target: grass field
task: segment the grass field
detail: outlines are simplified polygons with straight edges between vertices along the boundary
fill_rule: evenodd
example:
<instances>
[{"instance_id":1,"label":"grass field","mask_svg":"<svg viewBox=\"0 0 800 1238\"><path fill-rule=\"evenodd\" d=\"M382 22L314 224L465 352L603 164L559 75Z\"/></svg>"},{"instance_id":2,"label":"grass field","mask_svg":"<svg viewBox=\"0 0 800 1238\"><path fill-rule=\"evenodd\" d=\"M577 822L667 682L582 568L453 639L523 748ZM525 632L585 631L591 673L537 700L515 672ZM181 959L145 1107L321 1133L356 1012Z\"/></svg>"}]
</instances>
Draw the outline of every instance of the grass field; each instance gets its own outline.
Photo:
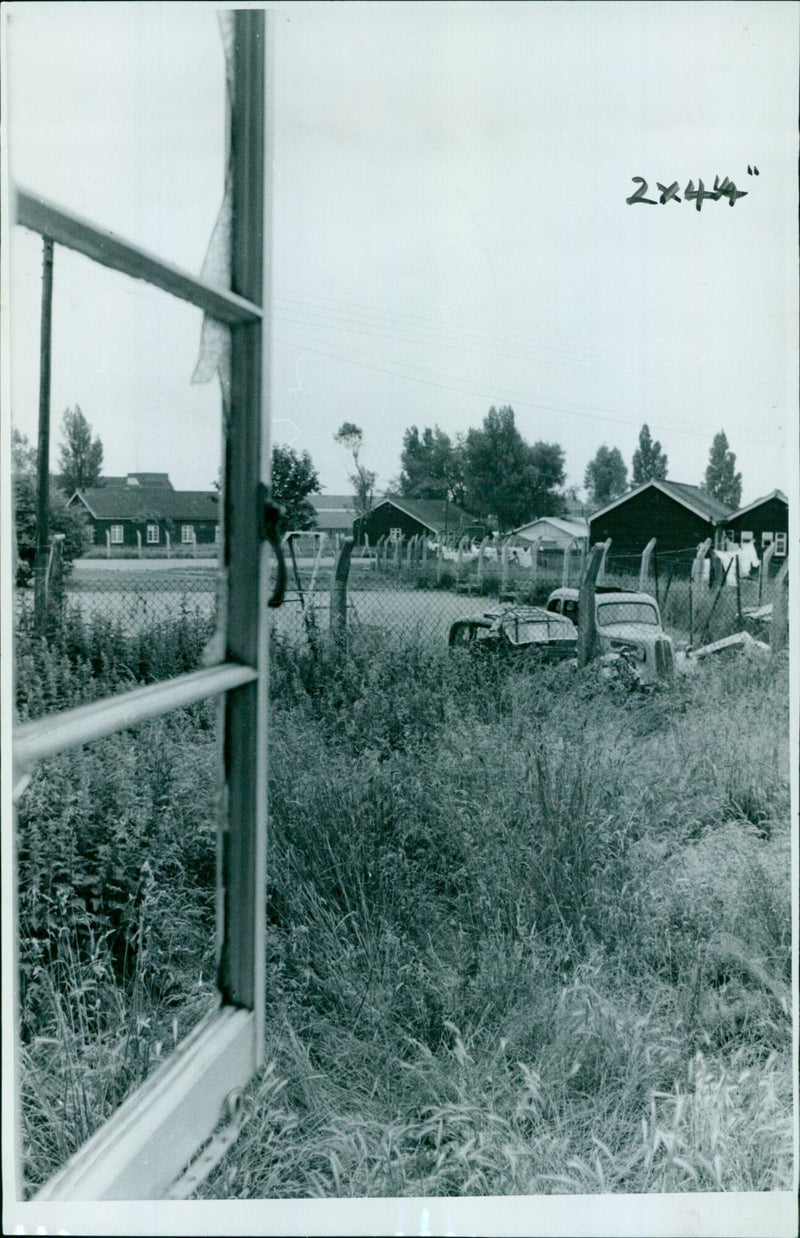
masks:
<instances>
[{"instance_id":1,"label":"grass field","mask_svg":"<svg viewBox=\"0 0 800 1238\"><path fill-rule=\"evenodd\" d=\"M792 1159L791 942L787 660L742 657L648 695L567 666L549 669L449 654L441 644L366 628L343 655L321 640L314 649L279 639L273 643L268 916L268 1068L249 1090L250 1123L201 1194L221 1198L766 1190L790 1188ZM19 825L25 1153L30 1181L42 1181L170 1048L211 999L216 711L203 705L52 761L37 772L22 802ZM43 712L57 687L61 704L105 691L113 663L71 644L39 646L26 634L17 651L26 668L22 712ZM180 656L160 632L152 662L138 662L141 675L177 672L203 643L184 623Z\"/></svg>"}]
</instances>

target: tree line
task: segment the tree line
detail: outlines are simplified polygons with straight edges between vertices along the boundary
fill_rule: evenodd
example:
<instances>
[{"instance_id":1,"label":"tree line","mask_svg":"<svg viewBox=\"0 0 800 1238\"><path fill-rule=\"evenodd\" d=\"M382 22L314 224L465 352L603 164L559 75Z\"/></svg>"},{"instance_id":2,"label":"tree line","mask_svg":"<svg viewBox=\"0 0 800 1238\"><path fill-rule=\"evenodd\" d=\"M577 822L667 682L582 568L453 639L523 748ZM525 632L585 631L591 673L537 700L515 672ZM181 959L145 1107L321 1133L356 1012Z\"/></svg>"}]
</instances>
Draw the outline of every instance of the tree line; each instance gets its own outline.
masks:
<instances>
[{"instance_id":1,"label":"tree line","mask_svg":"<svg viewBox=\"0 0 800 1238\"><path fill-rule=\"evenodd\" d=\"M529 445L517 427L512 406L490 407L481 425L451 437L439 427L410 426L404 431L399 474L388 491L404 498L446 500L479 517L493 519L502 533L539 517L566 515L577 497L577 488L566 486L565 451L558 443L539 441ZM75 491L102 484L103 445L77 404L62 413L58 484L49 490L50 531L65 533L65 558L70 560L86 550L89 540L85 516L66 502ZM308 496L322 491L318 474L308 451L277 444L272 451L272 486L275 499L285 507L284 528L313 529L317 517ZM32 564L36 543L36 450L17 429L11 431L16 533L20 558ZM585 469L584 482L589 510L598 509L628 490L628 468L619 449L602 444ZM734 510L740 505L742 478L723 429L713 439L701 488ZM353 462L349 475L357 516L367 515L373 504L376 474L363 463L364 434L356 423L345 421L332 437ZM667 478L668 458L645 422L632 458L631 486Z\"/></svg>"},{"instance_id":2,"label":"tree line","mask_svg":"<svg viewBox=\"0 0 800 1238\"><path fill-rule=\"evenodd\" d=\"M517 427L512 406L491 407L480 426L452 438L437 425L421 429L413 424L404 431L400 474L388 491L404 498L447 500L477 516L494 518L501 533L541 516L566 515L577 496L576 487L566 487L565 454L560 444L541 441L527 443ZM619 449L602 444L585 469L584 480L588 508L596 510L628 491L628 468ZM735 469L735 458L723 429L714 436L702 486L707 493L734 509L740 505L742 477ZM376 476L362 465L363 434L357 424L346 422L333 438L351 453L355 467L350 479L355 492L357 513L364 516L370 509ZM667 478L668 457L645 422L632 458L631 486Z\"/></svg>"}]
</instances>

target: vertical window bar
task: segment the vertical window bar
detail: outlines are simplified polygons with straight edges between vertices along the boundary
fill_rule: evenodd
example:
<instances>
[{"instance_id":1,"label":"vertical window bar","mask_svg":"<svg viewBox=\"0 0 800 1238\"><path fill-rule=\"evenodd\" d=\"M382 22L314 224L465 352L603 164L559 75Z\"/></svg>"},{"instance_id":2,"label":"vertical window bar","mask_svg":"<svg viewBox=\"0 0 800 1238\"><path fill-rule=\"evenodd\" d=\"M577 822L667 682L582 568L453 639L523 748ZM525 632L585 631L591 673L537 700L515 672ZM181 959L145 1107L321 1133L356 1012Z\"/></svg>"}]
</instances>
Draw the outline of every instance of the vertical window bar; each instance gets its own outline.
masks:
<instances>
[{"instance_id":1,"label":"vertical window bar","mask_svg":"<svg viewBox=\"0 0 800 1238\"><path fill-rule=\"evenodd\" d=\"M256 1065L263 1057L267 734L267 548L260 540L257 505L259 482L269 480L268 313L259 322L232 327L231 402L226 412L226 483L225 558L228 571L228 657L258 668L258 681L228 694L226 702L225 753L228 811L221 851L223 920L219 947L222 1000L256 1011ZM233 190L232 291L266 308L268 301L270 202L265 180L271 164L266 109L266 15L263 10L238 10L235 15L235 62L231 141Z\"/></svg>"}]
</instances>

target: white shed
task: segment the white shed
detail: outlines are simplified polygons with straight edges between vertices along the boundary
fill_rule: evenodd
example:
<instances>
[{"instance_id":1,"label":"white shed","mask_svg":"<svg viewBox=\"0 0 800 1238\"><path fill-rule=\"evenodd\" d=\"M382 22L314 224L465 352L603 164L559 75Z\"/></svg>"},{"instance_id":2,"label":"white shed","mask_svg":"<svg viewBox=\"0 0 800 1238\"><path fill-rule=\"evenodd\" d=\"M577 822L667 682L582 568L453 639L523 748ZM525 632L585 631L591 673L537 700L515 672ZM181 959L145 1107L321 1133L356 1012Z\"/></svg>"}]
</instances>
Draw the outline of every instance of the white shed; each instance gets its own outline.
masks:
<instances>
[{"instance_id":1,"label":"white shed","mask_svg":"<svg viewBox=\"0 0 800 1238\"><path fill-rule=\"evenodd\" d=\"M538 536L542 539L540 545L541 549L561 549L577 541L588 542L589 531L587 522L579 518L568 519L552 516L544 516L514 530L514 538L522 542L532 543Z\"/></svg>"}]
</instances>

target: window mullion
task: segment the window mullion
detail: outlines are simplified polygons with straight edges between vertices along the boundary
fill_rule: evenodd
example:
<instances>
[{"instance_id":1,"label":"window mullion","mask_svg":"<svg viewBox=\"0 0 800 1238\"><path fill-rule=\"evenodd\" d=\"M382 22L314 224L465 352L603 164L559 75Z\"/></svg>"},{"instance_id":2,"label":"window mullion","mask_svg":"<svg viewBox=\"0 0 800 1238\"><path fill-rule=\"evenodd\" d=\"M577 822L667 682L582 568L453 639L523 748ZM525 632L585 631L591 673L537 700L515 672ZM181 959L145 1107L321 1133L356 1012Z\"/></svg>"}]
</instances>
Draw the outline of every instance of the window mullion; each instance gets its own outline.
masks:
<instances>
[{"instance_id":1,"label":"window mullion","mask_svg":"<svg viewBox=\"0 0 800 1238\"><path fill-rule=\"evenodd\" d=\"M268 128L266 113L266 14L261 10L236 11L235 84L232 108L231 145L233 194L232 287L237 294L265 307L260 323L233 326L230 407L227 411L225 556L228 582L227 656L258 668L258 681L229 694L226 700L225 751L228 811L221 850L223 922L220 927L220 985L224 1000L256 1010L254 1058L259 1064L263 1053L267 731L266 573L268 552L260 537L257 504L259 482L269 479L268 450L268 342L269 196L266 189Z\"/></svg>"}]
</instances>

